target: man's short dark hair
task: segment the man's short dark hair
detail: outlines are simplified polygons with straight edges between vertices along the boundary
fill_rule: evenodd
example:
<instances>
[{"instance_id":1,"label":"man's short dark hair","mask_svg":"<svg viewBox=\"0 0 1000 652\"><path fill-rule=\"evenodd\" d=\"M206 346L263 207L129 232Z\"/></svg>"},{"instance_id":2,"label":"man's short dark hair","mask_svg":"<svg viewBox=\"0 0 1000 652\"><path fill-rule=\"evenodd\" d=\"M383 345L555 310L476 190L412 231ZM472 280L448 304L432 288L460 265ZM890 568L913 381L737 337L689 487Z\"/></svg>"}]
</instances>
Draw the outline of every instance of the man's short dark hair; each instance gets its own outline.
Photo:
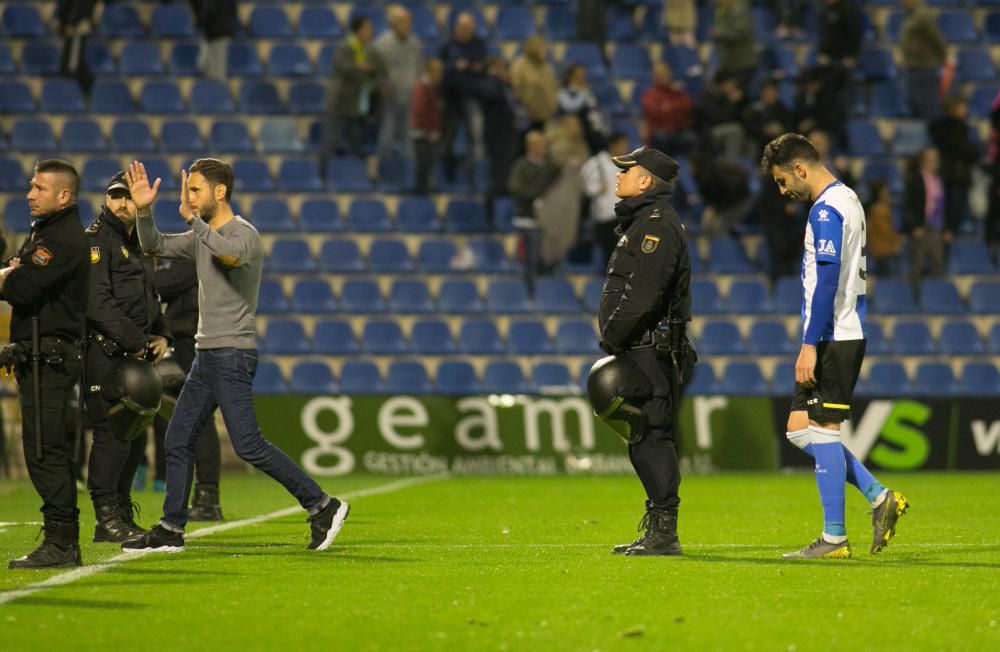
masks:
<instances>
[{"instance_id":1,"label":"man's short dark hair","mask_svg":"<svg viewBox=\"0 0 1000 652\"><path fill-rule=\"evenodd\" d=\"M228 164L217 159L211 158L202 158L194 162L190 168L189 173L198 173L202 174L212 187L219 185L223 185L227 188L225 198L228 203L231 198L234 182L234 175L232 167Z\"/></svg>"},{"instance_id":2,"label":"man's short dark hair","mask_svg":"<svg viewBox=\"0 0 1000 652\"><path fill-rule=\"evenodd\" d=\"M363 14L358 14L350 19L349 26L350 32L353 34L357 34L361 30L365 23L370 23L372 19L368 16Z\"/></svg>"},{"instance_id":3,"label":"man's short dark hair","mask_svg":"<svg viewBox=\"0 0 1000 652\"><path fill-rule=\"evenodd\" d=\"M69 188L73 197L77 196L79 189L79 174L73 165L65 160L57 159L48 159L37 162L34 169L35 174L43 172L64 175L67 179Z\"/></svg>"},{"instance_id":4,"label":"man's short dark hair","mask_svg":"<svg viewBox=\"0 0 1000 652\"><path fill-rule=\"evenodd\" d=\"M761 163L761 171L765 174L770 174L773 167L786 168L796 161L801 161L811 164L820 163L819 153L809 139L799 134L793 133L786 133L774 139L765 146Z\"/></svg>"}]
</instances>

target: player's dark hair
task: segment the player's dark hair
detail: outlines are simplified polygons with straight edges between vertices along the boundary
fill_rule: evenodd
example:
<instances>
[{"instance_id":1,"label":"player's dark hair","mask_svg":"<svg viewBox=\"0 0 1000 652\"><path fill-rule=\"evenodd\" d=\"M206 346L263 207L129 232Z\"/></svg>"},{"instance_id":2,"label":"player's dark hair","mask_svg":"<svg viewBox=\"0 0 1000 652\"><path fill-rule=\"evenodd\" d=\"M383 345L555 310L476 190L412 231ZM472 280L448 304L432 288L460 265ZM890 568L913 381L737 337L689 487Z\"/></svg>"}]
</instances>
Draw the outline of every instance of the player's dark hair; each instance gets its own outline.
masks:
<instances>
[{"instance_id":1,"label":"player's dark hair","mask_svg":"<svg viewBox=\"0 0 1000 652\"><path fill-rule=\"evenodd\" d=\"M820 162L820 156L814 145L804 136L794 133L786 133L774 139L765 146L760 166L763 174L769 175L773 167L786 168L796 161L800 161L810 164L816 164Z\"/></svg>"},{"instance_id":2,"label":"player's dark hair","mask_svg":"<svg viewBox=\"0 0 1000 652\"><path fill-rule=\"evenodd\" d=\"M564 72L563 79L563 86L567 86L577 69L586 69L583 65L579 63L573 63L568 66Z\"/></svg>"},{"instance_id":3,"label":"player's dark hair","mask_svg":"<svg viewBox=\"0 0 1000 652\"><path fill-rule=\"evenodd\" d=\"M64 175L68 179L69 183L67 184L72 196L75 198L79 190L79 174L73 165L65 160L57 159L48 159L37 162L34 168L35 173L45 172Z\"/></svg>"},{"instance_id":4,"label":"player's dark hair","mask_svg":"<svg viewBox=\"0 0 1000 652\"><path fill-rule=\"evenodd\" d=\"M371 23L371 18L363 14L359 14L350 19L349 28L352 34L356 34L360 32L365 23Z\"/></svg>"},{"instance_id":5,"label":"player's dark hair","mask_svg":"<svg viewBox=\"0 0 1000 652\"><path fill-rule=\"evenodd\" d=\"M211 158L203 158L195 161L190 168L189 173L201 173L213 188L217 185L224 185L226 189L225 199L228 203L231 198L234 182L234 175L232 167L228 164L217 159Z\"/></svg>"}]
</instances>

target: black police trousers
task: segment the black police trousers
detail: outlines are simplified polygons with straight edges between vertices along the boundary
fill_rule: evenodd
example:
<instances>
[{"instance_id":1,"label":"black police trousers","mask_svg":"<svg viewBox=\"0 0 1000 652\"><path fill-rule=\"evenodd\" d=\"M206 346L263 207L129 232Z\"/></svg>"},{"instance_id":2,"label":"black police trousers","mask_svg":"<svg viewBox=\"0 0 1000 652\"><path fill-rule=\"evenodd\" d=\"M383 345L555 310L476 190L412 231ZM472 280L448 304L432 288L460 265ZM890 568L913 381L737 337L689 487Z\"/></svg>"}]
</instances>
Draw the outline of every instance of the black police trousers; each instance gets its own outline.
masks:
<instances>
[{"instance_id":1,"label":"black police trousers","mask_svg":"<svg viewBox=\"0 0 1000 652\"><path fill-rule=\"evenodd\" d=\"M196 481L199 484L220 484L220 461L221 455L219 435L215 423L215 412L203 423L197 435L194 452ZM153 423L156 449L155 476L158 480L166 480L166 465L165 436L169 421L157 415ZM178 365L185 374L189 373L195 356L195 341L192 335L175 335L173 350L174 357Z\"/></svg>"},{"instance_id":2,"label":"black police trousers","mask_svg":"<svg viewBox=\"0 0 1000 652\"><path fill-rule=\"evenodd\" d=\"M43 360L39 368L42 446L43 460L36 459L35 397L33 389L34 375L30 361L19 365L16 373L21 407L23 448L29 477L43 502L41 510L46 522L78 523L77 492L73 469L71 445L67 437L67 415L67 403L79 377L80 361L66 356L60 363L52 365Z\"/></svg>"},{"instance_id":3,"label":"black police trousers","mask_svg":"<svg viewBox=\"0 0 1000 652\"><path fill-rule=\"evenodd\" d=\"M139 437L130 442L117 438L108 426L107 412L114 405L105 399L98 390L92 390L100 385L118 358L108 357L100 346L92 342L88 350L86 382L88 386L85 399L88 418L93 431L93 442L89 458L88 489L94 501L116 495L129 497L134 476L144 454L145 437Z\"/></svg>"},{"instance_id":4,"label":"black police trousers","mask_svg":"<svg viewBox=\"0 0 1000 652\"><path fill-rule=\"evenodd\" d=\"M629 457L647 495L646 508L676 514L679 503L680 470L675 438L677 430L674 420L671 392L670 364L658 362L653 345L631 349L625 354L640 366L654 386L654 396L641 407L647 419L648 429L640 443L628 445Z\"/></svg>"}]
</instances>

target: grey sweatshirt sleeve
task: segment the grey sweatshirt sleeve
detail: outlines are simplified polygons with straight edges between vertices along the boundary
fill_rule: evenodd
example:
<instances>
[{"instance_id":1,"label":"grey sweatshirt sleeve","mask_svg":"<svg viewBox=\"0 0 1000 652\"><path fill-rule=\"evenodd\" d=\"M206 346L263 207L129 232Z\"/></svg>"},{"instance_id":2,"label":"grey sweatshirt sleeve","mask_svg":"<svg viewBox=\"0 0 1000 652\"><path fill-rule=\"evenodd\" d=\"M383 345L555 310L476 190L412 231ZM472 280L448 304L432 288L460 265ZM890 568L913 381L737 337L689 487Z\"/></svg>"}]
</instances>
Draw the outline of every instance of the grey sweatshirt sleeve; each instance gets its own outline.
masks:
<instances>
[{"instance_id":1,"label":"grey sweatshirt sleeve","mask_svg":"<svg viewBox=\"0 0 1000 652\"><path fill-rule=\"evenodd\" d=\"M225 263L233 268L251 262L255 257L257 246L250 229L239 229L226 236L222 235L200 219L195 219L191 224L193 237L202 243L214 256L234 259Z\"/></svg>"},{"instance_id":2,"label":"grey sweatshirt sleeve","mask_svg":"<svg viewBox=\"0 0 1000 652\"><path fill-rule=\"evenodd\" d=\"M175 258L194 259L195 253L194 246L195 242L193 231L188 231L181 234L163 234L156 228L151 212L140 212L137 217L136 228L141 248L145 253L166 258ZM196 223L202 220L195 220Z\"/></svg>"}]
</instances>

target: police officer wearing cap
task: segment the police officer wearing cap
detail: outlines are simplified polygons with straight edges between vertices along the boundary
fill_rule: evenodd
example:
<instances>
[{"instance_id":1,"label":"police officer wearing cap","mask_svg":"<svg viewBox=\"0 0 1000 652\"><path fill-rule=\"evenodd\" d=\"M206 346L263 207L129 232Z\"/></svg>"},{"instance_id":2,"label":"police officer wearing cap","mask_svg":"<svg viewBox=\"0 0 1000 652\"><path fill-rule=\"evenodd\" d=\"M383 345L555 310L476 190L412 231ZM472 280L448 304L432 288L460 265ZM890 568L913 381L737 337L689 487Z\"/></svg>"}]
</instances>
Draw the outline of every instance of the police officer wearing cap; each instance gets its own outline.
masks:
<instances>
[{"instance_id":1,"label":"police officer wearing cap","mask_svg":"<svg viewBox=\"0 0 1000 652\"><path fill-rule=\"evenodd\" d=\"M679 383L690 374L695 357L684 332L691 317L689 285L691 264L686 234L677 214L669 202L679 166L675 160L655 149L645 147L612 159L618 167L616 194L622 200L615 205L620 239L609 262L599 310L600 347L610 355L595 364L588 379L588 392L596 414L627 441L629 457L647 495L645 514L640 523L641 536L631 543L615 546L613 553L637 556L682 554L677 534L678 492L680 477L676 443Z\"/></svg>"},{"instance_id":2,"label":"police officer wearing cap","mask_svg":"<svg viewBox=\"0 0 1000 652\"><path fill-rule=\"evenodd\" d=\"M44 540L34 551L9 563L11 569L39 569L81 566L76 485L69 442L66 437L66 403L80 375L79 342L83 335L87 303L88 266L86 241L77 205L79 178L75 167L64 161L54 159L37 162L27 197L32 222L29 236L18 252L0 272L0 297L12 305L11 344L0 352L0 365L8 372L13 371L18 384L21 407L23 447L28 474L43 502Z\"/></svg>"},{"instance_id":3,"label":"police officer wearing cap","mask_svg":"<svg viewBox=\"0 0 1000 652\"><path fill-rule=\"evenodd\" d=\"M120 543L137 538L146 532L134 522L131 494L132 481L145 449L145 428L152 420L155 404L144 409L122 394L129 392L120 384L135 377L141 378L148 361L156 363L168 352L170 335L154 287L154 260L142 252L135 229L136 211L123 173L118 173L110 180L101 213L86 231L89 248L90 272L88 322L89 339L86 361L86 407L94 435L89 465L88 484L97 520L94 541Z\"/></svg>"}]
</instances>

